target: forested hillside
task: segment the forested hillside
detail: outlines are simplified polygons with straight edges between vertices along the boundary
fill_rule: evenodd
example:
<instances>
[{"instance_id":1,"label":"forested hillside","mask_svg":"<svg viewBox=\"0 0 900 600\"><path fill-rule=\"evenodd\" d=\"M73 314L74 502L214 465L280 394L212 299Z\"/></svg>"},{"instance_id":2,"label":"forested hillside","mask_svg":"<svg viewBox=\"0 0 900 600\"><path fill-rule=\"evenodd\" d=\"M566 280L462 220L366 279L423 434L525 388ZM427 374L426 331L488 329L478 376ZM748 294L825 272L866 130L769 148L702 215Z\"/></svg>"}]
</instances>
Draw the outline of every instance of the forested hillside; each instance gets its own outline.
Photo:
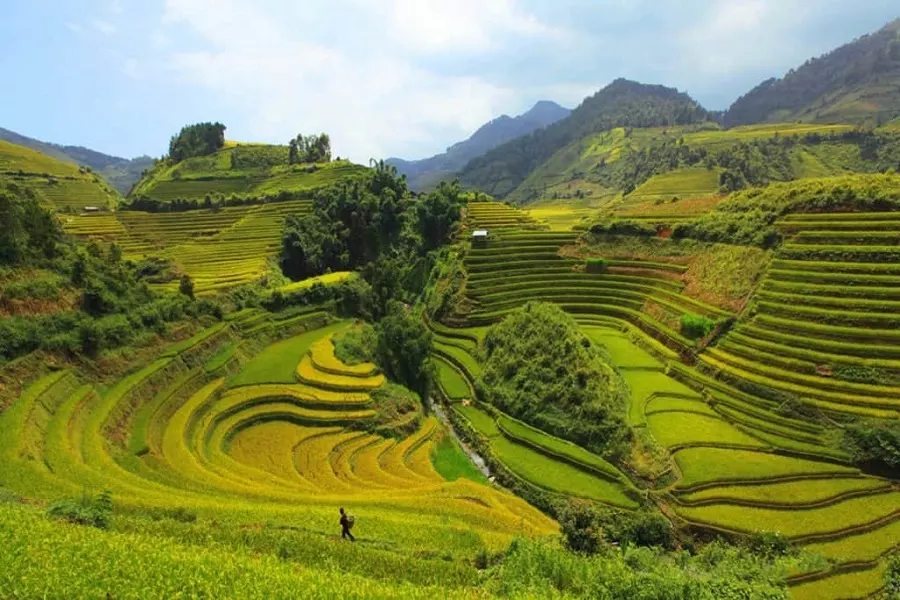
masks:
<instances>
[{"instance_id":1,"label":"forested hillside","mask_svg":"<svg viewBox=\"0 0 900 600\"><path fill-rule=\"evenodd\" d=\"M767 80L737 100L725 114L725 124L729 126L768 122L787 122L848 123L872 125L881 125L900 115L900 18L877 32L862 37L820 57L811 59L779 79L774 78Z\"/></svg>"},{"instance_id":2,"label":"forested hillside","mask_svg":"<svg viewBox=\"0 0 900 600\"><path fill-rule=\"evenodd\" d=\"M549 101L540 101L526 113L515 117L501 116L480 127L471 137L448 148L445 153L421 160L405 160L397 158L386 159L387 163L396 167L401 174L406 175L410 185L414 190L434 188L441 179L450 177L465 166L469 161L504 143L550 125L568 116L571 111Z\"/></svg>"},{"instance_id":3,"label":"forested hillside","mask_svg":"<svg viewBox=\"0 0 900 600\"><path fill-rule=\"evenodd\" d=\"M702 122L708 118L708 113L687 95L670 88L646 85L622 79L618 79L586 100L566 118L544 129L509 142L471 161L460 173L461 180L466 184L500 197L510 194L538 166L567 145L586 136L619 127L627 128L684 125Z\"/></svg>"}]
</instances>

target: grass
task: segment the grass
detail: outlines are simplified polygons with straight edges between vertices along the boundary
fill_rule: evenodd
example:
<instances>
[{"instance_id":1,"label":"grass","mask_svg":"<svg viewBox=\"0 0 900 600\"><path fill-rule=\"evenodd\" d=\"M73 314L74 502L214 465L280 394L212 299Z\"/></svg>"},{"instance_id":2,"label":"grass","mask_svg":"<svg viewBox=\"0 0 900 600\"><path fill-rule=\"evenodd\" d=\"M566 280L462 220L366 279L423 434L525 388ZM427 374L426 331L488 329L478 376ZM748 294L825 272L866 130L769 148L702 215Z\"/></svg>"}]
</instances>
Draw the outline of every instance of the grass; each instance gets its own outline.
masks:
<instances>
[{"instance_id":1,"label":"grass","mask_svg":"<svg viewBox=\"0 0 900 600\"><path fill-rule=\"evenodd\" d=\"M836 574L823 579L797 585L791 588L791 597L797 600L818 600L829 596L841 598L869 598L884 586L884 566L880 565L873 568Z\"/></svg>"},{"instance_id":2,"label":"grass","mask_svg":"<svg viewBox=\"0 0 900 600\"><path fill-rule=\"evenodd\" d=\"M692 167L672 171L652 177L628 195L624 206L650 201L662 200L671 202L673 198L686 199L697 197L708 197L717 194L719 189L719 171L715 169L707 169L703 167Z\"/></svg>"},{"instance_id":3,"label":"grass","mask_svg":"<svg viewBox=\"0 0 900 600\"><path fill-rule=\"evenodd\" d=\"M487 483L487 479L481 471L477 469L456 440L451 435L445 435L432 447L431 458L434 468L446 481L455 481L461 478L466 478L479 483Z\"/></svg>"},{"instance_id":4,"label":"grass","mask_svg":"<svg viewBox=\"0 0 900 600\"><path fill-rule=\"evenodd\" d=\"M448 398L452 400L459 400L471 398L472 393L468 383L458 370L445 360L435 357L434 361L437 367L438 381Z\"/></svg>"},{"instance_id":5,"label":"grass","mask_svg":"<svg viewBox=\"0 0 900 600\"><path fill-rule=\"evenodd\" d=\"M707 416L692 412L661 412L647 415L646 419L649 428L657 442L668 448L673 448L696 444L724 444L748 447L765 447L765 444L730 425L725 421L714 416Z\"/></svg>"},{"instance_id":6,"label":"grass","mask_svg":"<svg viewBox=\"0 0 900 600\"><path fill-rule=\"evenodd\" d=\"M314 342L320 338L343 330L350 324L346 320L321 329L311 331L276 343L263 350L252 359L233 377L228 382L228 387L267 383L296 383L295 369Z\"/></svg>"},{"instance_id":7,"label":"grass","mask_svg":"<svg viewBox=\"0 0 900 600\"><path fill-rule=\"evenodd\" d=\"M346 271L336 272L306 279L283 286L278 289L283 293L288 293L310 288L315 284L330 285L340 283L352 277L354 273Z\"/></svg>"},{"instance_id":8,"label":"grass","mask_svg":"<svg viewBox=\"0 0 900 600\"><path fill-rule=\"evenodd\" d=\"M273 554L261 555L247 551L236 551L220 545L200 546L189 541L179 542L154 534L103 532L92 528L56 524L46 520L36 510L5 504L0 509L0 539L5 550L0 556L0 597L53 597L84 598L94 597L98 589L116 598L185 596L190 597L269 598L295 598L299 589L306 590L312 596L354 598L374 597L399 598L464 597L461 592L436 586L384 582L348 573L334 565L304 566L282 560Z\"/></svg>"},{"instance_id":9,"label":"grass","mask_svg":"<svg viewBox=\"0 0 900 600\"><path fill-rule=\"evenodd\" d=\"M620 331L605 328L586 326L582 326L582 330L592 341L601 345L606 349L616 366L620 368L657 369L662 370L664 366L658 360L634 343Z\"/></svg>"},{"instance_id":10,"label":"grass","mask_svg":"<svg viewBox=\"0 0 900 600\"><path fill-rule=\"evenodd\" d=\"M637 508L637 503L629 497L625 495L620 485L592 475L586 472L509 440L502 436L491 439L491 446L500 461L519 477L539 487L562 494L591 499L622 508Z\"/></svg>"},{"instance_id":11,"label":"grass","mask_svg":"<svg viewBox=\"0 0 900 600\"><path fill-rule=\"evenodd\" d=\"M763 452L704 447L698 447L679 450L673 455L682 475L677 487L688 488L704 484L715 483L726 484L730 482L776 479L786 477L827 475L855 474L859 472L852 467L795 458Z\"/></svg>"},{"instance_id":12,"label":"grass","mask_svg":"<svg viewBox=\"0 0 900 600\"><path fill-rule=\"evenodd\" d=\"M900 493L882 493L859 498L852 498L836 504L818 508L812 508L800 510L734 506L725 504L699 507L682 507L678 509L679 514L690 520L702 522L729 529L748 532L761 531L775 531L792 538L835 532L867 524L900 511Z\"/></svg>"},{"instance_id":13,"label":"grass","mask_svg":"<svg viewBox=\"0 0 900 600\"><path fill-rule=\"evenodd\" d=\"M553 458L560 458L574 463L620 483L628 483L627 479L619 470L602 458L572 443L547 434L540 430L502 414L497 420L497 424L503 434L510 439L521 444L531 446L549 455Z\"/></svg>"},{"instance_id":14,"label":"grass","mask_svg":"<svg viewBox=\"0 0 900 600\"><path fill-rule=\"evenodd\" d=\"M478 433L488 438L493 438L502 435L495 421L491 415L474 405L469 405L455 404L451 409L461 414Z\"/></svg>"},{"instance_id":15,"label":"grass","mask_svg":"<svg viewBox=\"0 0 900 600\"><path fill-rule=\"evenodd\" d=\"M850 535L831 541L810 544L803 547L808 551L817 553L830 559L840 562L851 561L876 560L886 553L896 548L897 542L900 538L900 518L890 523L873 531L862 534Z\"/></svg>"},{"instance_id":16,"label":"grass","mask_svg":"<svg viewBox=\"0 0 900 600\"><path fill-rule=\"evenodd\" d=\"M628 422L633 426L645 423L644 404L654 394L678 395L690 398L700 398L699 394L677 381L658 371L645 371L623 370L622 374L630 390L630 396L631 400L628 412Z\"/></svg>"},{"instance_id":17,"label":"grass","mask_svg":"<svg viewBox=\"0 0 900 600\"><path fill-rule=\"evenodd\" d=\"M811 504L828 500L851 492L882 490L889 485L884 481L873 478L828 478L798 481L780 482L765 484L716 487L684 495L684 500L693 502L700 501L721 501L733 500L743 502L754 502L789 506L797 504Z\"/></svg>"}]
</instances>

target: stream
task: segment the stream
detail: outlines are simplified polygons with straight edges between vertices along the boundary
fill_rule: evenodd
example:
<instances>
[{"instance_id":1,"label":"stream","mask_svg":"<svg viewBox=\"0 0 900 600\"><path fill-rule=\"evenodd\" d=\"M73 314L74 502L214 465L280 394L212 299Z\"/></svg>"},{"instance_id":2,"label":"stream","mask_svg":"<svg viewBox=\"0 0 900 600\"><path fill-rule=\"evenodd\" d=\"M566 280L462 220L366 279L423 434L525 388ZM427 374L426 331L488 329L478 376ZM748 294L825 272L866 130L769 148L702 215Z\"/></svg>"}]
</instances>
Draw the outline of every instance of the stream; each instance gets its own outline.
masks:
<instances>
[{"instance_id":1,"label":"stream","mask_svg":"<svg viewBox=\"0 0 900 600\"><path fill-rule=\"evenodd\" d=\"M447 428L460 446L480 472L493 482L493 477L488 466L482 457L469 446L457 433L446 413L442 406L429 397L428 402L429 408Z\"/></svg>"}]
</instances>

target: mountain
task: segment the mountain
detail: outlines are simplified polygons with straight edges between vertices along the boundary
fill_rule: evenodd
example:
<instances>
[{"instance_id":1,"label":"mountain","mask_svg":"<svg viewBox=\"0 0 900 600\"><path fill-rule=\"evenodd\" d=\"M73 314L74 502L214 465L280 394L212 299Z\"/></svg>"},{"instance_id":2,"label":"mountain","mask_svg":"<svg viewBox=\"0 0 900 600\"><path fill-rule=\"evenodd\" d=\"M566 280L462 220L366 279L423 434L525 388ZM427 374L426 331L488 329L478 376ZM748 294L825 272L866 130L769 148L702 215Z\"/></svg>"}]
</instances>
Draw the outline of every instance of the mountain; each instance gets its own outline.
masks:
<instances>
[{"instance_id":1,"label":"mountain","mask_svg":"<svg viewBox=\"0 0 900 600\"><path fill-rule=\"evenodd\" d=\"M148 156L142 156L131 160L102 153L80 146L62 145L40 141L0 127L0 140L26 147L61 161L89 167L108 181L123 195L127 194L133 185L141 178L143 171L153 166L154 160Z\"/></svg>"},{"instance_id":2,"label":"mountain","mask_svg":"<svg viewBox=\"0 0 900 600\"><path fill-rule=\"evenodd\" d=\"M728 127L765 122L797 122L845 123L880 125L900 115L900 18L890 23L876 33L865 35L818 58L811 59L797 69L793 69L781 79L772 78L765 81L736 101L726 113L725 122Z\"/></svg>"},{"instance_id":3,"label":"mountain","mask_svg":"<svg viewBox=\"0 0 900 600\"><path fill-rule=\"evenodd\" d=\"M411 187L418 190L434 186L443 178L449 176L463 168L471 160L504 143L548 126L568 116L572 111L550 101L539 101L527 112L516 117L504 115L489 122L478 129L471 137L448 148L446 152L426 159L410 161L397 158L390 158L385 162L396 167L399 172L406 175Z\"/></svg>"},{"instance_id":4,"label":"mountain","mask_svg":"<svg viewBox=\"0 0 900 600\"><path fill-rule=\"evenodd\" d=\"M116 207L120 196L110 185L95 172L91 172L74 164L71 160L66 160L40 152L29 147L0 140L0 181L8 182L34 189L58 211L67 212L77 212L89 206L107 209Z\"/></svg>"},{"instance_id":5,"label":"mountain","mask_svg":"<svg viewBox=\"0 0 900 600\"><path fill-rule=\"evenodd\" d=\"M480 189L498 197L509 196L540 165L567 146L591 135L621 127L625 128L683 125L706 121L710 114L689 96L674 89L656 85L647 85L623 79L618 79L588 98L567 117L545 128L506 143L469 162L460 173L460 178L466 185Z\"/></svg>"}]
</instances>

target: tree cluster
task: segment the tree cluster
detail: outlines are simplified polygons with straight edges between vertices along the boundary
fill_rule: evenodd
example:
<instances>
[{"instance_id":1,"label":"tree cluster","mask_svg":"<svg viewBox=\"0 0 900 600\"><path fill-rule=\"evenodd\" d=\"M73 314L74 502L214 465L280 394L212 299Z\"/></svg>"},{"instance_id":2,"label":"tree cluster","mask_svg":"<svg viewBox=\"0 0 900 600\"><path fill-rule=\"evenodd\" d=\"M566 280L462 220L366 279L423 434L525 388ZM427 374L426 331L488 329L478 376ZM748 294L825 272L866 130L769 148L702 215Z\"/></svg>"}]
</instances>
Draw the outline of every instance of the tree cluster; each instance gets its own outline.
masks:
<instances>
[{"instance_id":1,"label":"tree cluster","mask_svg":"<svg viewBox=\"0 0 900 600\"><path fill-rule=\"evenodd\" d=\"M571 317L554 304L530 302L488 330L481 349L482 375L475 383L479 397L503 411L556 436L570 440L592 451L614 459L619 458L627 452L630 432L623 419L626 388L601 349L591 342L578 328Z\"/></svg>"},{"instance_id":2,"label":"tree cluster","mask_svg":"<svg viewBox=\"0 0 900 600\"><path fill-rule=\"evenodd\" d=\"M459 220L463 201L457 184L444 185L425 197L415 197L409 192L404 178L398 176L395 168L380 162L363 178L340 183L316 194L311 213L300 215L290 215L286 220L282 243L281 266L284 273L295 280L331 271L359 269L374 262L389 268L393 259L409 264L445 242ZM397 285L395 280L384 285Z\"/></svg>"},{"instance_id":3,"label":"tree cluster","mask_svg":"<svg viewBox=\"0 0 900 600\"><path fill-rule=\"evenodd\" d=\"M0 359L10 359L41 349L93 356L102 351L129 344L148 334L163 334L167 329L167 323L205 315L221 318L220 306L205 300L196 301L182 294L161 294L150 290L148 282L160 274L161 265L152 260L135 263L123 260L121 249L114 245L106 249L94 244L79 246L66 240L58 246L56 258L41 265L56 272L61 276L47 285L54 288L41 292L48 297L74 296L78 299L74 309L33 316L15 316L0 320Z\"/></svg>"},{"instance_id":4,"label":"tree cluster","mask_svg":"<svg viewBox=\"0 0 900 600\"><path fill-rule=\"evenodd\" d=\"M0 182L0 264L15 265L29 262L40 259L52 259L58 252L58 246L62 239L62 228L57 218L42 203L39 194L32 189L12 183Z\"/></svg>"},{"instance_id":5,"label":"tree cluster","mask_svg":"<svg viewBox=\"0 0 900 600\"><path fill-rule=\"evenodd\" d=\"M168 156L172 162L180 162L192 157L209 155L224 147L225 140L224 133L226 128L223 124L206 122L183 127L178 135L171 137Z\"/></svg>"},{"instance_id":6,"label":"tree cluster","mask_svg":"<svg viewBox=\"0 0 900 600\"><path fill-rule=\"evenodd\" d=\"M289 164L326 162L331 162L331 144L329 135L324 132L319 135L312 134L304 137L301 133L288 142L288 160Z\"/></svg>"}]
</instances>

